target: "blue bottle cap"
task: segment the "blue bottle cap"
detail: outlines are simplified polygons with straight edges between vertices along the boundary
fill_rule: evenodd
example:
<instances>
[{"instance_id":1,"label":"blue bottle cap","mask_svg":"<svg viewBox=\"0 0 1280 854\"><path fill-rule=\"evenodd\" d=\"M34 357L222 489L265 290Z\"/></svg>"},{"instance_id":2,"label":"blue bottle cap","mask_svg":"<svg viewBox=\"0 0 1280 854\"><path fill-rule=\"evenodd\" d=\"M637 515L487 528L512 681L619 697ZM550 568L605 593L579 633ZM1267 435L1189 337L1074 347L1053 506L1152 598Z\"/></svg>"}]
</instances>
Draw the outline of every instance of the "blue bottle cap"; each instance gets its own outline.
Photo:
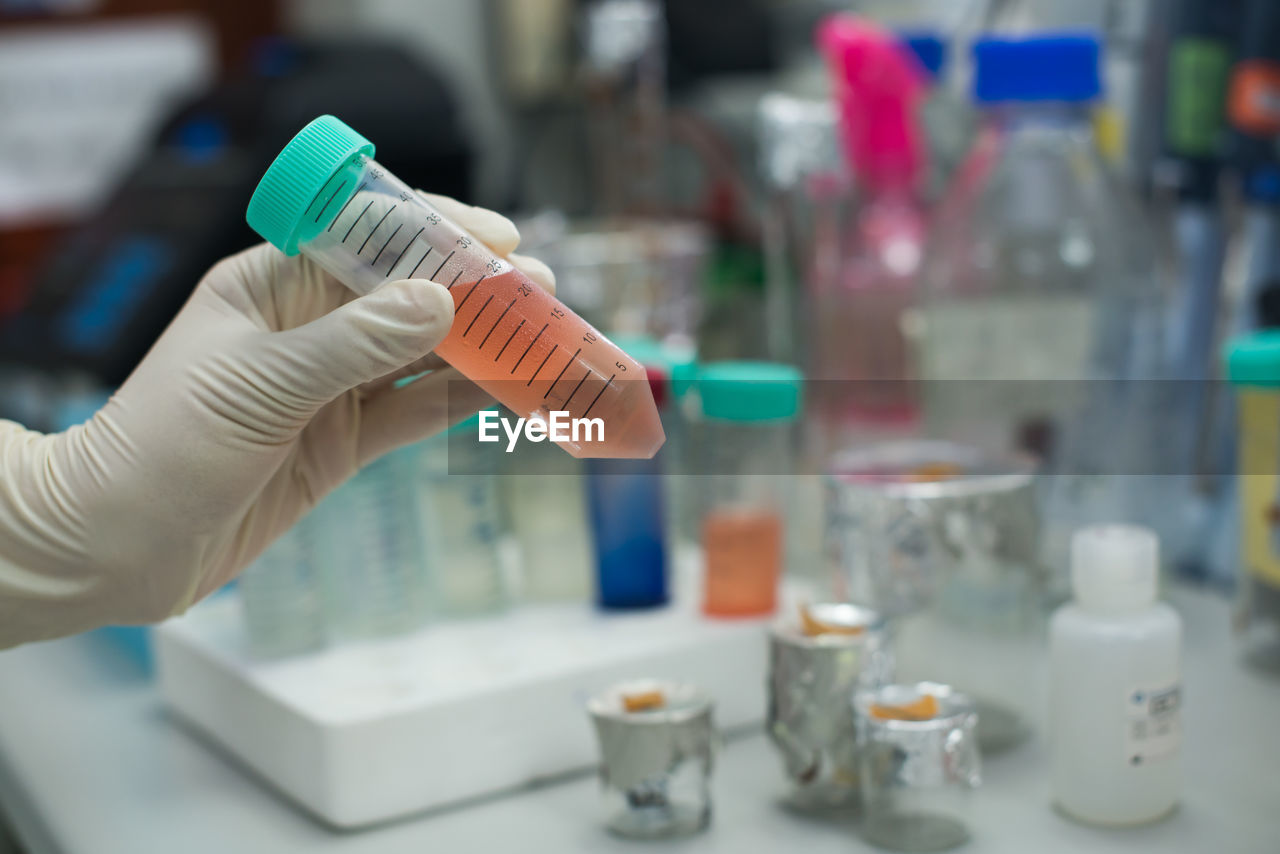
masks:
<instances>
[{"instance_id":1,"label":"blue bottle cap","mask_svg":"<svg viewBox=\"0 0 1280 854\"><path fill-rule=\"evenodd\" d=\"M1044 102L1083 103L1099 99L1103 90L1100 74L1100 44L1096 35L1059 33L1019 37L984 37L975 42L973 50L975 64L974 99L981 104Z\"/></svg>"},{"instance_id":2,"label":"blue bottle cap","mask_svg":"<svg viewBox=\"0 0 1280 854\"><path fill-rule=\"evenodd\" d=\"M948 45L936 32L921 30L900 32L901 41L913 53L932 80L937 80L941 75L946 65Z\"/></svg>"},{"instance_id":3,"label":"blue bottle cap","mask_svg":"<svg viewBox=\"0 0 1280 854\"><path fill-rule=\"evenodd\" d=\"M1244 182L1245 195L1248 201L1263 204L1275 205L1280 202L1280 165L1272 164L1265 164L1254 168L1246 174Z\"/></svg>"}]
</instances>

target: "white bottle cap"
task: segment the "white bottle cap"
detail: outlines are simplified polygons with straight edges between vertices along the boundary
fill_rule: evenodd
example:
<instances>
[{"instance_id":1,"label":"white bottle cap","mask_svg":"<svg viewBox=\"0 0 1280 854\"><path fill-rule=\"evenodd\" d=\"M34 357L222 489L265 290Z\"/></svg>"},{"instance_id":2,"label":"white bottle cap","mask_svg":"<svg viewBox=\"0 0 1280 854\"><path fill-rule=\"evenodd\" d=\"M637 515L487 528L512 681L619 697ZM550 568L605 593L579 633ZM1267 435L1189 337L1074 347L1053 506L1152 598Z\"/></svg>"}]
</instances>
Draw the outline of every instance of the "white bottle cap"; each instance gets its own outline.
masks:
<instances>
[{"instance_id":1,"label":"white bottle cap","mask_svg":"<svg viewBox=\"0 0 1280 854\"><path fill-rule=\"evenodd\" d=\"M1158 539L1150 529L1138 526L1113 524L1085 527L1075 532L1072 541L1072 587L1077 602L1086 607L1109 610L1141 608L1155 601L1157 590L1158 562Z\"/></svg>"}]
</instances>

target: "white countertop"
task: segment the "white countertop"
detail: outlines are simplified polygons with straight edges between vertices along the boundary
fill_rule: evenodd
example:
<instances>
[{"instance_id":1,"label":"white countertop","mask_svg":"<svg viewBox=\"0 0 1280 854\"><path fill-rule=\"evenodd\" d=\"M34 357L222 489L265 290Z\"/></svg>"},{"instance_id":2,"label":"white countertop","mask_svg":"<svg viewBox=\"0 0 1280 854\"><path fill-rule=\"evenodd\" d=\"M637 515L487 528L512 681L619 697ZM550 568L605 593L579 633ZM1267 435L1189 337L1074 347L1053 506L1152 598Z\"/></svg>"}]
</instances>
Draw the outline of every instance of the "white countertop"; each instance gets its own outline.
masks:
<instances>
[{"instance_id":1,"label":"white countertop","mask_svg":"<svg viewBox=\"0 0 1280 854\"><path fill-rule=\"evenodd\" d=\"M601 829L595 778L578 777L511 795L356 833L339 834L322 827L183 728L164 710L154 689L122 654L100 642L81 637L0 652L0 808L31 854L118 854L336 851L353 854L480 850L636 852L642 845L612 838ZM1227 602L1211 594L1177 589L1171 599L1186 618L1185 794L1180 809L1165 821L1143 828L1104 831L1075 824L1050 809L1044 746L1039 740L984 764L985 785L974 800L974 841L964 850L1006 854L1133 851L1256 854L1280 851L1280 683L1241 668L1230 638ZM719 758L715 774L715 817L710 830L694 838L652 846L680 852L847 852L868 850L848 827L792 815L777 804L784 787L780 763L762 734L730 740ZM449 771L423 768L424 775Z\"/></svg>"}]
</instances>

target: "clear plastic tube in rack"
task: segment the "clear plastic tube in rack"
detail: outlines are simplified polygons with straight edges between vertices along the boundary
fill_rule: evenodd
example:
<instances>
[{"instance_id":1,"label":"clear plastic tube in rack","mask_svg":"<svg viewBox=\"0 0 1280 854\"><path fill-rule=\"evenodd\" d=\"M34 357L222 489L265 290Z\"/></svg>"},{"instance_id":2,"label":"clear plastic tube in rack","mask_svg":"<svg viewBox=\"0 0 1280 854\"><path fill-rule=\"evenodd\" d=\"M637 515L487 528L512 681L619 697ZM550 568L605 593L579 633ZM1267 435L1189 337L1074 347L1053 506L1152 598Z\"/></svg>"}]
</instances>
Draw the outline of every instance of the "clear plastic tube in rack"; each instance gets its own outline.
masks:
<instances>
[{"instance_id":1,"label":"clear plastic tube in rack","mask_svg":"<svg viewBox=\"0 0 1280 854\"><path fill-rule=\"evenodd\" d=\"M519 416L549 423L552 412L563 412L564 432L576 437L556 443L576 457L651 458L666 438L642 367L597 330L452 221L372 159L374 145L333 116L323 116L308 124L283 150L261 180L250 202L246 219L257 232L288 255L302 252L354 291L363 295L392 280L425 278L445 286L454 298L455 316L450 333L436 349L437 354ZM574 419L600 420L603 429L583 424L575 434L571 429Z\"/></svg>"}]
</instances>

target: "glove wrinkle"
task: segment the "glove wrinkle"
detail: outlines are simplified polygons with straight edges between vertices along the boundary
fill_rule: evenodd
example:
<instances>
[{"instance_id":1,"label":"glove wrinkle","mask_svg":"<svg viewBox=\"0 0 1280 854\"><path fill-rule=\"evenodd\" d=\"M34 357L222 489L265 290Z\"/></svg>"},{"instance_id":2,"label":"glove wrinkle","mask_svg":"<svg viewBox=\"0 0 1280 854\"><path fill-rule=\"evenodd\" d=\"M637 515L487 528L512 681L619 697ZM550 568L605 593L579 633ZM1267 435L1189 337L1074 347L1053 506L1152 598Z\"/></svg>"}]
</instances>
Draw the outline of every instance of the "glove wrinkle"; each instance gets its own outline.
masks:
<instances>
[{"instance_id":1,"label":"glove wrinkle","mask_svg":"<svg viewBox=\"0 0 1280 854\"><path fill-rule=\"evenodd\" d=\"M32 558L51 552L60 560L75 560L81 556L76 546L80 532L69 521L64 507L60 507L56 492L48 486L53 466L50 451L53 437L42 436L10 422L0 421L0 444L3 448L3 469L6 473L5 481L0 481L0 519L11 536L0 542L4 547L2 555L17 563L28 567Z\"/></svg>"},{"instance_id":2,"label":"glove wrinkle","mask_svg":"<svg viewBox=\"0 0 1280 854\"><path fill-rule=\"evenodd\" d=\"M259 357L256 353L249 358L237 357L217 366L223 375L221 379L226 387L242 394L241 385L255 392L255 396L246 396L257 405L247 406L240 402L235 416L238 422L259 430L271 445L281 438L292 439L314 414L322 403L299 391L299 378L279 371L275 359ZM249 424L250 419L256 417L259 422L256 426ZM262 346L256 350L267 350Z\"/></svg>"},{"instance_id":3,"label":"glove wrinkle","mask_svg":"<svg viewBox=\"0 0 1280 854\"><path fill-rule=\"evenodd\" d=\"M314 411L314 407L300 400L293 406L280 399L268 397L268 393L279 393L283 397L292 396L276 383L262 382L262 374L249 368L236 357L221 357L212 364L196 369L192 397L202 412L227 428L219 437L235 448L283 447L292 441Z\"/></svg>"},{"instance_id":4,"label":"glove wrinkle","mask_svg":"<svg viewBox=\"0 0 1280 854\"><path fill-rule=\"evenodd\" d=\"M120 427L113 413L123 404L114 398L79 429L84 457L81 462L97 489L104 492L109 488L113 464L128 467L136 466L138 462L136 448L127 435ZM70 436L78 429L73 427L65 433Z\"/></svg>"}]
</instances>

